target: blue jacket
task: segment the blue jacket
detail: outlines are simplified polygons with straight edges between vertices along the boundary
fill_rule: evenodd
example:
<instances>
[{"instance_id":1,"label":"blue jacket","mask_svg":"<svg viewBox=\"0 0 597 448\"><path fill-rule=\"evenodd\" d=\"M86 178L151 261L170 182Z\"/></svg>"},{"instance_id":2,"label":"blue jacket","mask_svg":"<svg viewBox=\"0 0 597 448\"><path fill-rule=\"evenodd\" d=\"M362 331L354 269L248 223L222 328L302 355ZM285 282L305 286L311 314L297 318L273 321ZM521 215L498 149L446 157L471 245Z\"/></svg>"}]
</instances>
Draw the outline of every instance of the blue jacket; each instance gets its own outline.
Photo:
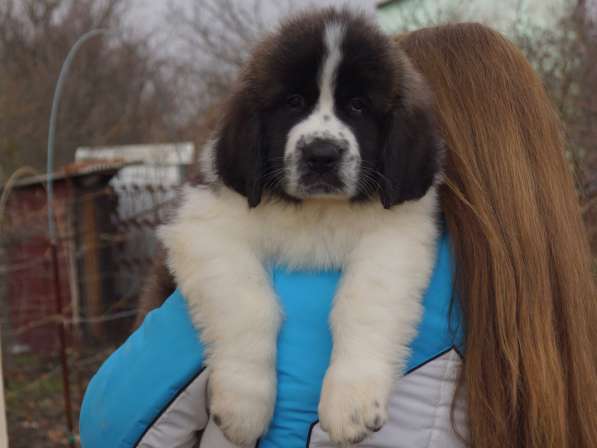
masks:
<instances>
[{"instance_id":1,"label":"blue jacket","mask_svg":"<svg viewBox=\"0 0 597 448\"><path fill-rule=\"evenodd\" d=\"M80 420L81 441L84 448L175 447L230 447L206 413L205 386L207 375L203 365L203 349L187 313L185 301L178 290L161 307L148 315L143 324L125 343L108 358L90 382L83 401ZM390 418L383 429L358 446L460 447L462 442L453 432L449 413L459 366L463 331L457 306L452 306L452 258L448 239L445 235L439 242L436 263L430 284L423 300L425 311L416 336L411 345L411 355L403 378L399 381L390 404ZM276 268L272 273L272 283L281 303L285 318L279 335L277 360L278 388L275 412L269 430L258 443L259 448L285 447L330 446L325 433L318 427L317 409L322 381L329 362L332 342L327 319L341 272L290 272ZM454 406L457 426L466 428L464 402ZM199 430L204 432L200 446L197 437Z\"/></svg>"}]
</instances>

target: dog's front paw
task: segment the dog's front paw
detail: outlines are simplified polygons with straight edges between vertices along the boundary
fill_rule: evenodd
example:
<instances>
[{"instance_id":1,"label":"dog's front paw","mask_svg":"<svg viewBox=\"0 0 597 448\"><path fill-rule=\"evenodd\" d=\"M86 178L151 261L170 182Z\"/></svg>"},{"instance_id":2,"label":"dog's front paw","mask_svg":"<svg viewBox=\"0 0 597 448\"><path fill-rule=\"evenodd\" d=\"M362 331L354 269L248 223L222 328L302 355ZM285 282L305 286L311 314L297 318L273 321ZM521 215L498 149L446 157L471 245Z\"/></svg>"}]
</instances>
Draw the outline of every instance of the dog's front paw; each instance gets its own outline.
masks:
<instances>
[{"instance_id":1,"label":"dog's front paw","mask_svg":"<svg viewBox=\"0 0 597 448\"><path fill-rule=\"evenodd\" d=\"M319 415L321 428L327 433L332 441L341 446L350 446L361 442L372 432L379 431L387 419L387 403L392 381L390 376L377 373L359 374L354 375L354 370L349 368L342 368L331 365L325 377L319 407Z\"/></svg>"},{"instance_id":2,"label":"dog's front paw","mask_svg":"<svg viewBox=\"0 0 597 448\"><path fill-rule=\"evenodd\" d=\"M243 447L253 447L259 437L265 433L272 417L275 400L276 382L274 369L264 368L247 369L242 367L238 369L216 369L211 371L208 384L209 410L215 424L220 428L227 439L234 444Z\"/></svg>"}]
</instances>

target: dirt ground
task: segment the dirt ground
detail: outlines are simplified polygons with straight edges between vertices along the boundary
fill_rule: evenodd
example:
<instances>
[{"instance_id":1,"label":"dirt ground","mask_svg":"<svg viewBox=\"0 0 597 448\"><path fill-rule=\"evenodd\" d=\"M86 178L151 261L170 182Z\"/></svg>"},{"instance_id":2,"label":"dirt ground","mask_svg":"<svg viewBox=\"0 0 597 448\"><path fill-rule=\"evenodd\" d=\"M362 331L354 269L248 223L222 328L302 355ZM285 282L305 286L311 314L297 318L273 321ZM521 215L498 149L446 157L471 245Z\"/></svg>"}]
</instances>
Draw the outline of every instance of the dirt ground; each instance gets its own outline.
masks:
<instances>
[{"instance_id":1,"label":"dirt ground","mask_svg":"<svg viewBox=\"0 0 597 448\"><path fill-rule=\"evenodd\" d=\"M69 436L66 423L62 382L62 374L58 356L47 357L28 353L24 354L5 356L4 367L4 377L6 400L8 432L10 448L46 448L69 447ZM98 351L77 356L71 354L68 359L71 369L70 384L75 435L71 438L78 448L78 420L82 395L89 380L107 356L113 351L113 347L106 347Z\"/></svg>"}]
</instances>

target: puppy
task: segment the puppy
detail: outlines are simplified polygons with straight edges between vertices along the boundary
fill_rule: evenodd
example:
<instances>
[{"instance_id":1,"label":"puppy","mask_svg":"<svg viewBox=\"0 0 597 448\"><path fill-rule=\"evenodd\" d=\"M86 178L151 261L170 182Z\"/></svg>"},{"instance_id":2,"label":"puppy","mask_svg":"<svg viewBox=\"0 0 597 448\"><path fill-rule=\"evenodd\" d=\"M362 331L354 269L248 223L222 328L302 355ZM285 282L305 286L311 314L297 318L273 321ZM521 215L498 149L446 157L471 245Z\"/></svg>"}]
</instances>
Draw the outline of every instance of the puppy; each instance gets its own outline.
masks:
<instances>
[{"instance_id":1,"label":"puppy","mask_svg":"<svg viewBox=\"0 0 597 448\"><path fill-rule=\"evenodd\" d=\"M343 275L330 316L333 344L331 363L325 377L319 406L320 424L338 444L357 443L386 422L389 393L405 362L421 313L421 298L434 265L435 242L438 234L436 189L439 178L441 145L433 122L431 96L421 76L395 44L364 17L344 10L328 9L291 18L258 46L242 73L215 136L203 150L202 165L208 187L187 187L176 217L159 232L168 253L169 266L188 303L190 315L206 347L206 361L209 371L210 414L230 441L243 446L251 445L266 431L273 412L276 390L276 339L282 316L268 273L270 265L281 264L293 269L343 269Z\"/></svg>"}]
</instances>

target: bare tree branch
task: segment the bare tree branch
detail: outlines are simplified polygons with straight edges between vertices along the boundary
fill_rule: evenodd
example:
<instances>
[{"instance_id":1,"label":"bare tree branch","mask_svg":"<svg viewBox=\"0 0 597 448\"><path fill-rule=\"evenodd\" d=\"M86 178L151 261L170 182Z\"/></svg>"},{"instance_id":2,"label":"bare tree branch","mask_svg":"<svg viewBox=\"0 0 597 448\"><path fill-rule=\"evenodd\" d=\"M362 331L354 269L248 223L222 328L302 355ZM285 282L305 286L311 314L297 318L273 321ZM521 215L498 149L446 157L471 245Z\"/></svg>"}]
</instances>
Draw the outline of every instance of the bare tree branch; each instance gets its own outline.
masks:
<instances>
[{"instance_id":1,"label":"bare tree branch","mask_svg":"<svg viewBox=\"0 0 597 448\"><path fill-rule=\"evenodd\" d=\"M196 87L196 95L205 103L202 109L227 93L239 69L246 60L256 42L271 26L272 17L288 14L292 8L289 2L281 2L267 1L268 17L265 13L264 0L197 0L187 9L180 6L170 5L166 18L167 25L175 34L181 48L177 57L179 64L185 66L185 71Z\"/></svg>"},{"instance_id":2,"label":"bare tree branch","mask_svg":"<svg viewBox=\"0 0 597 448\"><path fill-rule=\"evenodd\" d=\"M45 143L50 105L56 79L63 61L70 47L81 34L95 27L105 27L117 32L119 38L103 38L90 41L81 49L67 81L60 112L57 140L59 163L71 162L75 148L79 146L131 143L176 139L177 130L174 120L177 111L176 98L163 69L163 61L158 58L145 39L124 31L122 19L129 5L128 0L24 0L18 4L11 0L0 3L0 120L0 154L4 172L9 173L21 165L43 166L45 159Z\"/></svg>"}]
</instances>

